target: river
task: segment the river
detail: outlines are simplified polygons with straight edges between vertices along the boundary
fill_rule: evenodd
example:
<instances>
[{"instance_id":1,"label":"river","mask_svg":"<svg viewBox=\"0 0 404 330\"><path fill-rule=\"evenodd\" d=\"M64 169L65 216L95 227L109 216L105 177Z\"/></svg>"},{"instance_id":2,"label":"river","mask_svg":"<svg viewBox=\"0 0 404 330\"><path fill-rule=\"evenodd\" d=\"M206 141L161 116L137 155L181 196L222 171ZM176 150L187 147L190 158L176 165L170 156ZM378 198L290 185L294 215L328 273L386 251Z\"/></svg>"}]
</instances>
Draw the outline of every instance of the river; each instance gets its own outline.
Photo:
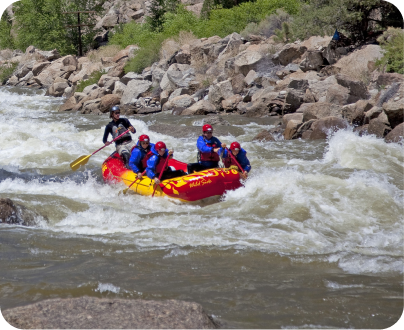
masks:
<instances>
[{"instance_id":1,"label":"river","mask_svg":"<svg viewBox=\"0 0 404 330\"><path fill-rule=\"evenodd\" d=\"M400 318L403 310L403 147L371 136L360 137L350 130L339 131L326 141L291 141L259 142L251 140L258 132L272 127L278 119L225 116L240 135L217 136L221 141L229 143L237 139L247 151L253 170L243 187L210 201L185 204L174 200L119 193L126 186L104 184L101 175L101 163L115 149L111 145L91 157L85 168L72 172L68 164L80 156L90 154L100 147L107 116L86 115L56 112L63 99L44 96L44 91L0 87L0 198L8 197L48 217L35 228L0 224L0 309L6 309L52 298L88 296L113 298L162 300L175 299L197 302L225 328L388 328ZM141 134L148 134L153 142L162 140L175 149L175 159L187 162L196 162L196 137L177 138L154 132L148 128L155 123L178 124L178 131L183 126L200 126L203 116L176 116L160 113L146 116L129 118L137 130L135 140Z\"/></svg>"}]
</instances>

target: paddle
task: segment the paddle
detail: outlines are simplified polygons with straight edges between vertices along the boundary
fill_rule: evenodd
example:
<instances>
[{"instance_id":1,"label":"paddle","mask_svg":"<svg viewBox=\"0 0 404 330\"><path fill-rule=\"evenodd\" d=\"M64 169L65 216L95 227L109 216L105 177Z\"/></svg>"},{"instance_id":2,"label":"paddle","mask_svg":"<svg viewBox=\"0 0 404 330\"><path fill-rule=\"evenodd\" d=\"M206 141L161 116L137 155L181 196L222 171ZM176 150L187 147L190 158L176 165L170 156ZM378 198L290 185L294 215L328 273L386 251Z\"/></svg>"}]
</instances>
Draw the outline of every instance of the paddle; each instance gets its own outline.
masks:
<instances>
[{"instance_id":1,"label":"paddle","mask_svg":"<svg viewBox=\"0 0 404 330\"><path fill-rule=\"evenodd\" d=\"M245 172L241 166L238 162L234 155L232 154L231 150L229 150L226 146L225 150L226 149L236 164L239 168L242 173L244 174L244 172Z\"/></svg>"},{"instance_id":2,"label":"paddle","mask_svg":"<svg viewBox=\"0 0 404 330\"><path fill-rule=\"evenodd\" d=\"M160 173L159 178L158 178L160 182L160 180L161 178L163 173L165 170L168 163L169 157L170 159L170 154L168 154L167 158L164 164L163 169ZM152 196L153 198L157 187L157 184L156 183Z\"/></svg>"},{"instance_id":3,"label":"paddle","mask_svg":"<svg viewBox=\"0 0 404 330\"><path fill-rule=\"evenodd\" d=\"M81 166L87 164L88 161L90 157L99 151L106 147L106 145L104 145L104 146L89 155L85 155L80 157L71 163L70 166L73 171L75 171ZM115 141L130 131L130 129L129 129L111 141L111 143Z\"/></svg>"},{"instance_id":4,"label":"paddle","mask_svg":"<svg viewBox=\"0 0 404 330\"><path fill-rule=\"evenodd\" d=\"M130 186L122 191L123 195L124 193L125 195L130 188L139 178L136 178L130 185ZM146 172L146 169L142 174L143 176Z\"/></svg>"}]
</instances>

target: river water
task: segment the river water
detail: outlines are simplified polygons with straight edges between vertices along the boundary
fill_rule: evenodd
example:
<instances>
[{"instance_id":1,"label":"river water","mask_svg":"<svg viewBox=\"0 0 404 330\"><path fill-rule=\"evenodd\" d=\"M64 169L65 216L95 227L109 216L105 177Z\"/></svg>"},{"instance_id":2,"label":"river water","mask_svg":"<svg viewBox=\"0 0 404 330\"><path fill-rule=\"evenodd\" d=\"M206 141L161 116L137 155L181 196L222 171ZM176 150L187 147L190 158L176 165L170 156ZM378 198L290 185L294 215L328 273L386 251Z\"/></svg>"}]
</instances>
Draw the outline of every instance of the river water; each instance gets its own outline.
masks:
<instances>
[{"instance_id":1,"label":"river water","mask_svg":"<svg viewBox=\"0 0 404 330\"><path fill-rule=\"evenodd\" d=\"M394 324L401 316L403 309L403 147L371 136L360 137L350 130L339 131L327 141L302 141L252 142L252 138L261 130L273 127L277 119L230 116L224 118L235 126L228 135L217 137L227 144L237 139L247 151L253 168L243 187L210 201L185 204L165 198L155 198L119 193L126 186L104 184L100 168L103 161L114 149L112 145L91 157L85 168L72 172L68 164L80 156L90 154L102 146L101 140L108 117L56 112L62 99L43 96L43 91L1 87L0 95L0 198L8 197L45 215L50 221L41 220L38 227L0 225L0 309L24 305L51 298L88 296L134 299L178 299L197 302L225 328L385 328ZM187 162L196 162L196 137L176 138L151 131L148 126L156 123L177 124L179 128L200 125L203 118L159 114L129 118L137 130L135 140L141 134L149 134L153 143L162 140L175 149L175 159Z\"/></svg>"}]
</instances>

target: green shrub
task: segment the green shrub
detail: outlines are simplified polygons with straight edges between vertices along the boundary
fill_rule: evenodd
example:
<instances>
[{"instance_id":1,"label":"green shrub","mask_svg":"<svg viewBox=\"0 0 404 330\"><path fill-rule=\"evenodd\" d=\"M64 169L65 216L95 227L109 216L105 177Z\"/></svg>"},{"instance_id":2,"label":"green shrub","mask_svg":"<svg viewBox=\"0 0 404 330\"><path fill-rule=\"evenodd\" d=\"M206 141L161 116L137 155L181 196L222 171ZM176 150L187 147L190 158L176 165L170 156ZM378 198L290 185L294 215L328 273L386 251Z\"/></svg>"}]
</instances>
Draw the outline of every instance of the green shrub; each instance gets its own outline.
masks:
<instances>
[{"instance_id":1,"label":"green shrub","mask_svg":"<svg viewBox=\"0 0 404 330\"><path fill-rule=\"evenodd\" d=\"M282 9L277 9L275 13L270 15L266 17L258 24L252 22L247 25L244 30L242 30L240 34L244 37L247 37L252 34L258 35L262 35L266 37L269 37L275 34L277 30L282 30L282 23L291 21L291 16L286 12Z\"/></svg>"},{"instance_id":2,"label":"green shrub","mask_svg":"<svg viewBox=\"0 0 404 330\"><path fill-rule=\"evenodd\" d=\"M97 84L102 75L106 73L102 70L100 71L94 71L87 80L83 80L78 83L77 86L76 92L83 92L84 88L91 85L96 84Z\"/></svg>"},{"instance_id":3,"label":"green shrub","mask_svg":"<svg viewBox=\"0 0 404 330\"><path fill-rule=\"evenodd\" d=\"M380 60L376 61L376 64L381 70L389 72L396 72L404 75L404 30L399 28L389 28L377 39L384 51L384 55Z\"/></svg>"},{"instance_id":4,"label":"green shrub","mask_svg":"<svg viewBox=\"0 0 404 330\"><path fill-rule=\"evenodd\" d=\"M18 63L12 63L8 66L5 65L0 67L0 81L2 84L6 83L8 79L12 76L13 73L16 69L18 65Z\"/></svg>"},{"instance_id":5,"label":"green shrub","mask_svg":"<svg viewBox=\"0 0 404 330\"><path fill-rule=\"evenodd\" d=\"M11 29L12 25L10 16L8 15L7 11L4 11L3 15L1 16L0 25L0 49L8 49L6 48L13 49L14 47L14 42L13 38L11 34Z\"/></svg>"}]
</instances>

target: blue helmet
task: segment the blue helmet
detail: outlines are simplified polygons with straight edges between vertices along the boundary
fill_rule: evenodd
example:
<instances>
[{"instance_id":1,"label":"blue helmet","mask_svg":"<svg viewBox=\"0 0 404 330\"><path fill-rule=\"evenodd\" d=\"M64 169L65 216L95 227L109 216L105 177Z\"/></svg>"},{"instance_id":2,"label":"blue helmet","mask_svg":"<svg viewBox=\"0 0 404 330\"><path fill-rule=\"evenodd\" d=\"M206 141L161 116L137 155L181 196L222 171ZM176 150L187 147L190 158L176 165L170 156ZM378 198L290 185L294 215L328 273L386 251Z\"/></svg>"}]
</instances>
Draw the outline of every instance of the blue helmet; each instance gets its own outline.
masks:
<instances>
[{"instance_id":1,"label":"blue helmet","mask_svg":"<svg viewBox=\"0 0 404 330\"><path fill-rule=\"evenodd\" d=\"M110 112L110 117L112 117L113 113L113 112L118 111L120 111L120 109L118 105L114 105L116 106L111 107Z\"/></svg>"}]
</instances>

